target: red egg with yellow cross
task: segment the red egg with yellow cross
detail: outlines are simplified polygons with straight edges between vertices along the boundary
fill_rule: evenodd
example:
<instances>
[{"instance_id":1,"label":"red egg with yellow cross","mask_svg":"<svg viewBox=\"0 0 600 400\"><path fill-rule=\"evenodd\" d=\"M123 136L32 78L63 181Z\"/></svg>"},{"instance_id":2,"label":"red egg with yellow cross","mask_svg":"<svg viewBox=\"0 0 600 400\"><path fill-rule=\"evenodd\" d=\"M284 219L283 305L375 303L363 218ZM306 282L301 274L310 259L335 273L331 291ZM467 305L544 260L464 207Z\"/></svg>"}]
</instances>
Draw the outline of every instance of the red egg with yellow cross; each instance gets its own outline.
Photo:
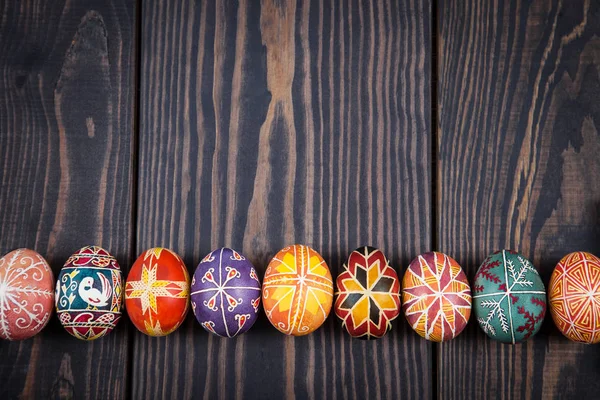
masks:
<instances>
[{"instance_id":1,"label":"red egg with yellow cross","mask_svg":"<svg viewBox=\"0 0 600 400\"><path fill-rule=\"evenodd\" d=\"M165 336L176 330L182 323L187 313L189 303L190 281L186 267L181 258L173 251L163 248L153 248L146 251L135 261L128 275L125 287L125 305L130 319L137 329L150 336Z\"/></svg>"}]
</instances>

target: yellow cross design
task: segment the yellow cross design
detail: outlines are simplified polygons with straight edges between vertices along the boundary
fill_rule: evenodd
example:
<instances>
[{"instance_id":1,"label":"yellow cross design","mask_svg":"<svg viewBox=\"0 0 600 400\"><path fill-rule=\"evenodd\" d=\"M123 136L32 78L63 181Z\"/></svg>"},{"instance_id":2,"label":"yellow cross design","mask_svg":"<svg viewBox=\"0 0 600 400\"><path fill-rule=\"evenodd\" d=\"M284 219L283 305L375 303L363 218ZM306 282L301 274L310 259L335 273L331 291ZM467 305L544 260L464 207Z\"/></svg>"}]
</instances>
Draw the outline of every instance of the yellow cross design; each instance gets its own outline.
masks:
<instances>
[{"instance_id":1,"label":"yellow cross design","mask_svg":"<svg viewBox=\"0 0 600 400\"><path fill-rule=\"evenodd\" d=\"M145 314L149 307L156 315L157 311L157 297L186 298L189 291L187 282L183 281L156 280L157 270L157 263L148 267L143 263L142 276L140 281L128 281L126 284L126 294L128 298L140 298L143 314Z\"/></svg>"}]
</instances>

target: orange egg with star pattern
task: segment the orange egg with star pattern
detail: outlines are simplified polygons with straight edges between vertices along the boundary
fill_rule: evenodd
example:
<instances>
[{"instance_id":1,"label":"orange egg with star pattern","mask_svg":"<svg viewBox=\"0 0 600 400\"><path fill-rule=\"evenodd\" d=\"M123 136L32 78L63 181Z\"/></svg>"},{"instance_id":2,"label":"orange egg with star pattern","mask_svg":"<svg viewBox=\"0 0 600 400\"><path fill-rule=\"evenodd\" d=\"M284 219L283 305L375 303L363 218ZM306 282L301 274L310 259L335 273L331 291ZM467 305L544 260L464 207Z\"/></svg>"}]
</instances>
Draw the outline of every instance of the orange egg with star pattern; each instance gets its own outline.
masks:
<instances>
[{"instance_id":1,"label":"orange egg with star pattern","mask_svg":"<svg viewBox=\"0 0 600 400\"><path fill-rule=\"evenodd\" d=\"M563 335L573 341L588 344L600 343L600 289L600 258L590 253L578 251L565 255L556 266L551 276L548 293L550 313L556 326Z\"/></svg>"},{"instance_id":2,"label":"orange egg with star pattern","mask_svg":"<svg viewBox=\"0 0 600 400\"><path fill-rule=\"evenodd\" d=\"M139 331L150 336L165 336L176 330L184 320L189 306L190 280L186 267L181 258L173 251L163 248L152 248L140 255L133 265L128 275L125 287L125 305L130 319Z\"/></svg>"},{"instance_id":3,"label":"orange egg with star pattern","mask_svg":"<svg viewBox=\"0 0 600 400\"><path fill-rule=\"evenodd\" d=\"M263 307L270 322L281 332L288 335L300 336L308 334L319 328L328 316L332 306L333 298L333 281L327 265L319 253L306 245L293 245L280 250L273 258L268 266L263 280L262 293Z\"/></svg>"}]
</instances>

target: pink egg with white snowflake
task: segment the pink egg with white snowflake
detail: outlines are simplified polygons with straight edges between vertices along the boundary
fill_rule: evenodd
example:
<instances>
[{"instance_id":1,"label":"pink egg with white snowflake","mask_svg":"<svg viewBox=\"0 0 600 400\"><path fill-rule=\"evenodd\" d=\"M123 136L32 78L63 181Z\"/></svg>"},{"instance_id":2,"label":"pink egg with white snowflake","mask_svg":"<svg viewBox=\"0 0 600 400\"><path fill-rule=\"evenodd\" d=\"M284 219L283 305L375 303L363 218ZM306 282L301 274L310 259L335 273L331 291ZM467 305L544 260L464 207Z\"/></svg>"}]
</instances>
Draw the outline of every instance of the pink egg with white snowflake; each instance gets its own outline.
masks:
<instances>
[{"instance_id":1,"label":"pink egg with white snowflake","mask_svg":"<svg viewBox=\"0 0 600 400\"><path fill-rule=\"evenodd\" d=\"M54 303L54 281L53 274L46 260L35 251L27 249L17 249L0 258L0 338L8 340L21 340L29 338L40 332L47 324L51 316Z\"/></svg>"}]
</instances>

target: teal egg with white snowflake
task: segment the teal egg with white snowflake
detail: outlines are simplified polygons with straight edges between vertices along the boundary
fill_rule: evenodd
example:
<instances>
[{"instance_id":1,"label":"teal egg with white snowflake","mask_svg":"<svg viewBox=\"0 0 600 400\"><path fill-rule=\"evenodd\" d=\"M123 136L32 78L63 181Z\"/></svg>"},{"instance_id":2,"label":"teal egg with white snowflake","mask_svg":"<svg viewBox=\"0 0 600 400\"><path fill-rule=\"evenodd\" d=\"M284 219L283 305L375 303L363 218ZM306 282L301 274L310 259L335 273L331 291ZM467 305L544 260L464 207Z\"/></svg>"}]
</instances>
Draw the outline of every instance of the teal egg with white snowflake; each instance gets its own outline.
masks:
<instances>
[{"instance_id":1,"label":"teal egg with white snowflake","mask_svg":"<svg viewBox=\"0 0 600 400\"><path fill-rule=\"evenodd\" d=\"M546 311L546 291L543 283L537 271L530 261L522 255L510 250L502 250L488 256L479 268L475 277L473 296L473 307L476 318L482 330L491 338L501 342L515 344L526 340L538 332L542 324Z\"/></svg>"}]
</instances>

